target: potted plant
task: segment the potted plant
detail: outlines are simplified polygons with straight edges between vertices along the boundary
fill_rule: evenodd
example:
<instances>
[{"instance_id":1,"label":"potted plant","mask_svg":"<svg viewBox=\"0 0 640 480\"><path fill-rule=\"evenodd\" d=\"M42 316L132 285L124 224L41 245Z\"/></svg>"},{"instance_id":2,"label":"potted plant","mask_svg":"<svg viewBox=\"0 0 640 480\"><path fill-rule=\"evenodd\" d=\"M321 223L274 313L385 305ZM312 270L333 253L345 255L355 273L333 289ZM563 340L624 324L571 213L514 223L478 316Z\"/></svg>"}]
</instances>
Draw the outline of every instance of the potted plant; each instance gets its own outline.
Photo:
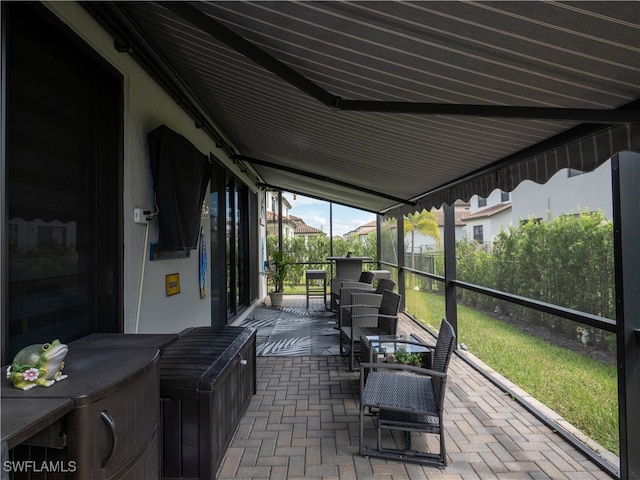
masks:
<instances>
[{"instance_id":1,"label":"potted plant","mask_svg":"<svg viewBox=\"0 0 640 480\"><path fill-rule=\"evenodd\" d=\"M406 349L402 348L398 348L393 355L393 359L396 363L416 366L423 367L427 367L424 363L424 357L422 353L409 353Z\"/></svg>"},{"instance_id":2,"label":"potted plant","mask_svg":"<svg viewBox=\"0 0 640 480\"><path fill-rule=\"evenodd\" d=\"M276 251L272 253L267 274L273 285L273 289L269 293L272 307L280 307L282 303L282 296L284 292L284 283L289 274L290 270L293 265L293 262L290 257L279 251Z\"/></svg>"}]
</instances>

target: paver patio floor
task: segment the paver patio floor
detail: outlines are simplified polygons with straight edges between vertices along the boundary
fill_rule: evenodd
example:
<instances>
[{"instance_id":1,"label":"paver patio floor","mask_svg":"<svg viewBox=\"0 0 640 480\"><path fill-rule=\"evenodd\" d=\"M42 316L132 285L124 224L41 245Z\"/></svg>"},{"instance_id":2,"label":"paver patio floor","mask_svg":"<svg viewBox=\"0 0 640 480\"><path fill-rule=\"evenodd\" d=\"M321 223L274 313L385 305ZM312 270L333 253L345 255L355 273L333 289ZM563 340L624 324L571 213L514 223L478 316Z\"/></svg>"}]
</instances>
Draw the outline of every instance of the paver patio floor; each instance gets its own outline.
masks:
<instances>
[{"instance_id":1,"label":"paver patio floor","mask_svg":"<svg viewBox=\"0 0 640 480\"><path fill-rule=\"evenodd\" d=\"M483 376L455 353L451 359L445 405L445 424L448 460L449 464L445 469L403 462L361 457L358 452L358 424L359 372L348 372L347 359L338 355L260 356L257 360L257 390L228 449L218 474L219 479L389 479L608 479L610 475ZM414 445L437 448L436 436L414 437ZM372 420L367 418L365 438L374 443L375 437ZM412 328L406 319L401 323L404 328ZM299 296L287 301L299 302Z\"/></svg>"}]
</instances>

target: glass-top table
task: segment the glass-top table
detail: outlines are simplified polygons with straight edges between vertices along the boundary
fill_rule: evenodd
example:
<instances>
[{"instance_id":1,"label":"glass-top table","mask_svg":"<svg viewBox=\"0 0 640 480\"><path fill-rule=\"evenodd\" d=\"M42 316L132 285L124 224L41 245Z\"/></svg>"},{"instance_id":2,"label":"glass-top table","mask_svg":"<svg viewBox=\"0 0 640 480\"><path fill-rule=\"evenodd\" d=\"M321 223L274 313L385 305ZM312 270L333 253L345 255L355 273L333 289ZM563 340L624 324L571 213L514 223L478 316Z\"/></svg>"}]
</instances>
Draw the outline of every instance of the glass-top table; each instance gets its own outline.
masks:
<instances>
[{"instance_id":1,"label":"glass-top table","mask_svg":"<svg viewBox=\"0 0 640 480\"><path fill-rule=\"evenodd\" d=\"M426 368L431 368L431 359L432 347L428 346L412 335L398 335L384 335L362 336L360 340L362 361L372 363L387 362L412 364Z\"/></svg>"}]
</instances>

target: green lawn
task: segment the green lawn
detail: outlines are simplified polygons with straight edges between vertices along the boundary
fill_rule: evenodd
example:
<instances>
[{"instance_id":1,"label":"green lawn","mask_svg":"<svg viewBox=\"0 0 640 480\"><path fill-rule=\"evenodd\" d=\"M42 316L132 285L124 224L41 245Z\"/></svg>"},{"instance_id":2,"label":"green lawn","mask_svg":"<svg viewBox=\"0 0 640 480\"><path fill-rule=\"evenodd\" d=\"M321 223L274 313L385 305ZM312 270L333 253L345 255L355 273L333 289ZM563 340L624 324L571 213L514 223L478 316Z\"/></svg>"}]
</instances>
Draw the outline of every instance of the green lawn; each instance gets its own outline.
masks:
<instances>
[{"instance_id":1,"label":"green lawn","mask_svg":"<svg viewBox=\"0 0 640 480\"><path fill-rule=\"evenodd\" d=\"M577 353L552 345L547 342L526 334L514 327L459 304L458 309L458 343L465 343L471 353L559 414L585 434L619 456L617 377L616 368ZM437 328L444 315L444 296L411 290L407 294L406 302L409 313L431 327Z\"/></svg>"}]
</instances>

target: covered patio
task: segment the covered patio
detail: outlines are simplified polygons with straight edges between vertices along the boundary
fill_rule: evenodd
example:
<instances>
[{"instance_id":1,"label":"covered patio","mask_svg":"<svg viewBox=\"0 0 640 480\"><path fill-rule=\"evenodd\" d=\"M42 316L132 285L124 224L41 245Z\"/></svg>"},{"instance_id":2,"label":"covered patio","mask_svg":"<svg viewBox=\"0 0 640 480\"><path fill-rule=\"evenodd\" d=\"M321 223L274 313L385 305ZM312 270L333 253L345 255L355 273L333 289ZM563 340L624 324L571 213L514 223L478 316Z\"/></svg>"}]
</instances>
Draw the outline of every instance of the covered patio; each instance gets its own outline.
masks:
<instances>
[{"instance_id":1,"label":"covered patio","mask_svg":"<svg viewBox=\"0 0 640 480\"><path fill-rule=\"evenodd\" d=\"M4 358L24 341L19 335L50 335L51 317L61 313L70 339L95 333L173 335L185 329L241 323L267 297L265 190L287 191L377 214L395 223L396 259L382 258L379 241L376 267L392 270L401 295L415 271L404 263L404 215L440 207L444 208L444 276L425 275L443 285L447 318L457 330L457 290L469 291L607 331L615 337L619 416L619 458L592 444L513 385L483 367L474 368L468 351L454 351L445 403L445 427L450 463L444 470L358 456L358 373L347 370L347 359L330 352L257 358L257 390L225 455L217 478L364 478L547 479L639 478L640 472L640 381L640 249L640 160L640 11L636 2L336 2L164 2L3 2L3 32L11 49L1 56L12 75L2 89L4 117L1 183L4 191L22 193L2 200L2 329ZM511 193L524 180L543 184L561 169L590 172L611 159L613 217L615 315L585 312L457 279L454 202L500 190ZM159 239L157 191L149 163L148 134L163 124L186 139L207 169L202 179L210 198L194 202L195 233L200 235L199 253L156 258L148 251ZM65 275L42 252L64 233L75 239L76 223L80 232L90 232L85 249L69 244L77 292L47 281ZM73 216L64 207L49 218L69 226L39 224L62 194L73 198ZM153 479L162 476L157 438L146 443ZM63 66L70 79L81 79L89 102L57 77ZM49 142L54 126L75 134L54 149ZM415 330L430 344L435 339L405 316L401 328ZM43 227L38 240L18 235L22 228ZM28 194L55 183L48 196ZM175 155L173 166L185 169L185 156ZM305 298L290 298L294 308L301 308ZM72 156L68 146L87 143ZM19 263L9 253L21 246ZM179 277L183 288L169 288ZM65 107L74 98L76 111ZM77 321L76 308L86 309Z\"/></svg>"},{"instance_id":2,"label":"covered patio","mask_svg":"<svg viewBox=\"0 0 640 480\"><path fill-rule=\"evenodd\" d=\"M514 394L523 398L527 395L512 385L504 384L510 392L498 386L469 363L478 361L468 354L459 350L451 359L445 405L445 426L449 466L444 470L408 463L361 457L358 453L358 418L359 372L349 372L347 359L338 355L258 356L257 392L251 402L227 451L218 474L219 479L244 478L326 478L346 479L361 478L524 479L602 479L611 477L597 462L612 462L617 466L618 459L603 449L596 463L580 451L514 398ZM402 332L415 334L432 345L435 338L404 315L399 326ZM301 296L286 296L283 308L304 308L305 297ZM528 407L556 422L560 419L528 397ZM372 425L367 425L365 438L373 439L374 434ZM505 382L485 367L486 371L495 381ZM427 444L435 439L422 437Z\"/></svg>"},{"instance_id":3,"label":"covered patio","mask_svg":"<svg viewBox=\"0 0 640 480\"><path fill-rule=\"evenodd\" d=\"M113 37L116 50L130 55L150 72L215 142L220 156L228 158L261 189L284 190L366 210L397 221L398 265L378 257L379 268L398 268L398 292L404 292L407 269L403 262L403 215L442 206L445 211L445 269L444 282L448 319L456 329L456 288L467 289L615 333L618 341L621 479L638 475L638 421L629 409L640 396L637 381L638 352L637 293L638 277L632 265L637 265L637 193L632 185L639 172L637 159L639 118L638 7L632 2L235 2L141 2L116 4L87 2L86 8ZM617 309L615 320L548 304L544 298L525 298L460 281L456 276L453 203L476 195L485 196L498 189L511 193L523 180L545 183L563 167L583 172L592 170L612 157Z\"/></svg>"}]
</instances>

